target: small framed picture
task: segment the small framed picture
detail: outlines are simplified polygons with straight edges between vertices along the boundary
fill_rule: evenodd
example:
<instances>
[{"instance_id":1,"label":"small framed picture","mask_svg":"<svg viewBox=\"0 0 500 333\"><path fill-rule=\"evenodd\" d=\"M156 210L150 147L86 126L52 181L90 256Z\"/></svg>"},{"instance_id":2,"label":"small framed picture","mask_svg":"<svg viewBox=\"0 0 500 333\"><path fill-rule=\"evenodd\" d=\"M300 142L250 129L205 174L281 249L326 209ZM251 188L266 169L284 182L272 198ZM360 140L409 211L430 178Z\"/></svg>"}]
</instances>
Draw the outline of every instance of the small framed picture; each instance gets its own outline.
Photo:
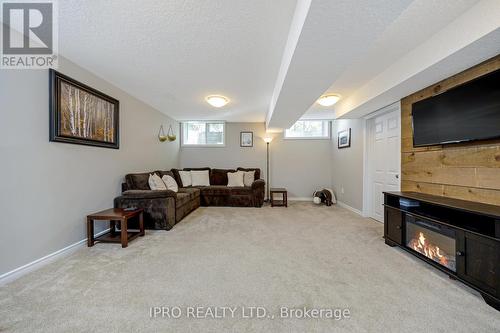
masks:
<instances>
[{"instance_id":1,"label":"small framed picture","mask_svg":"<svg viewBox=\"0 0 500 333\"><path fill-rule=\"evenodd\" d=\"M338 132L338 148L346 148L350 147L351 143L351 130L350 128L348 129Z\"/></svg>"},{"instance_id":2,"label":"small framed picture","mask_svg":"<svg viewBox=\"0 0 500 333\"><path fill-rule=\"evenodd\" d=\"M240 147L253 147L253 132L240 132Z\"/></svg>"}]
</instances>

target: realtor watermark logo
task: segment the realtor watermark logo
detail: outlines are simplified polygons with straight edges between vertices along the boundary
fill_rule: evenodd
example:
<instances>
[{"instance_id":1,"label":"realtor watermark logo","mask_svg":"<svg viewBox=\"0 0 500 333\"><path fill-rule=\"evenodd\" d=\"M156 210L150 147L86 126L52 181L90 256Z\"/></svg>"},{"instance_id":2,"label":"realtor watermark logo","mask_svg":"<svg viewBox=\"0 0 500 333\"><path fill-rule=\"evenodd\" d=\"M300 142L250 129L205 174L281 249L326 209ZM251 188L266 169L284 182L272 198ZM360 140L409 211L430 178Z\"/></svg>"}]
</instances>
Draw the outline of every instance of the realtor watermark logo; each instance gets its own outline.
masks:
<instances>
[{"instance_id":1,"label":"realtor watermark logo","mask_svg":"<svg viewBox=\"0 0 500 333\"><path fill-rule=\"evenodd\" d=\"M24 1L0 0L1 8L0 16L2 20L1 47L1 54L0 68L5 69L38 69L57 68L58 36L57 14L58 14L56 0Z\"/></svg>"}]
</instances>

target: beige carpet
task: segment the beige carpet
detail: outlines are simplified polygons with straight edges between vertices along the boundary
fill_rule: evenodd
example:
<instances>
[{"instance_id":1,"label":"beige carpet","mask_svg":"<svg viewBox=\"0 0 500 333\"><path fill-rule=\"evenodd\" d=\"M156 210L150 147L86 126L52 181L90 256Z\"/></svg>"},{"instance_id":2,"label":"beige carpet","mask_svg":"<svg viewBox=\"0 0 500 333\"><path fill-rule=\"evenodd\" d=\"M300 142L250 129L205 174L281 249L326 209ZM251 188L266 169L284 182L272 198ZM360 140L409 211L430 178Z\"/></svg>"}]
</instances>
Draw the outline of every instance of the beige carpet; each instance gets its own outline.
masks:
<instances>
[{"instance_id":1,"label":"beige carpet","mask_svg":"<svg viewBox=\"0 0 500 333\"><path fill-rule=\"evenodd\" d=\"M76 253L0 288L0 331L12 332L338 332L500 332L500 313L487 305L474 292L402 251L385 245L382 239L383 225L358 216L340 207L318 207L308 203L292 203L290 208L200 208L169 232L149 232L145 237L132 242L127 249L121 249L119 245L99 244L92 248L83 248ZM184 312L189 307L237 307L234 318L214 319L186 318L186 312L179 318L149 318L152 306L179 306ZM284 319L279 317L280 307L295 308L349 308L350 319ZM269 318L242 318L241 306L248 310L251 305L264 307Z\"/></svg>"}]
</instances>

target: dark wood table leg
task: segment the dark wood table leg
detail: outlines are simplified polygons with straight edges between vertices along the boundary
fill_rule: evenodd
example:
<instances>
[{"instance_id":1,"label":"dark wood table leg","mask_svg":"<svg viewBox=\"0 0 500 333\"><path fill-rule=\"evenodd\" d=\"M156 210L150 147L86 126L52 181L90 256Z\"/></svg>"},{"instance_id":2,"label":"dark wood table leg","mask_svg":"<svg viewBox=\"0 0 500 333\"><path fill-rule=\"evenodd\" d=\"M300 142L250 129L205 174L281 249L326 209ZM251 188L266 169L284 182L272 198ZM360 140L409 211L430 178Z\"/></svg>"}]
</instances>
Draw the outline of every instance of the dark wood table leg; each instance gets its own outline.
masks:
<instances>
[{"instance_id":1,"label":"dark wood table leg","mask_svg":"<svg viewBox=\"0 0 500 333\"><path fill-rule=\"evenodd\" d=\"M94 223L93 219L89 218L87 218L87 234L88 238L87 243L88 247L92 247L94 244Z\"/></svg>"},{"instance_id":2,"label":"dark wood table leg","mask_svg":"<svg viewBox=\"0 0 500 333\"><path fill-rule=\"evenodd\" d=\"M287 205L287 192L286 192L283 194L285 207L289 207Z\"/></svg>"},{"instance_id":3,"label":"dark wood table leg","mask_svg":"<svg viewBox=\"0 0 500 333\"><path fill-rule=\"evenodd\" d=\"M110 234L111 236L115 236L116 230L116 222L113 220L108 221L110 222Z\"/></svg>"},{"instance_id":4,"label":"dark wood table leg","mask_svg":"<svg viewBox=\"0 0 500 333\"><path fill-rule=\"evenodd\" d=\"M270 195L271 207L274 207L274 203L273 194L275 193L271 192Z\"/></svg>"},{"instance_id":5,"label":"dark wood table leg","mask_svg":"<svg viewBox=\"0 0 500 333\"><path fill-rule=\"evenodd\" d=\"M143 212L140 212L139 217L139 221L140 235L141 237L145 235L144 225L143 216Z\"/></svg>"},{"instance_id":6,"label":"dark wood table leg","mask_svg":"<svg viewBox=\"0 0 500 333\"><path fill-rule=\"evenodd\" d=\"M127 223L127 217L126 219L125 217L121 219L121 242L122 248L126 248L128 245L128 235L127 228L128 230Z\"/></svg>"}]
</instances>

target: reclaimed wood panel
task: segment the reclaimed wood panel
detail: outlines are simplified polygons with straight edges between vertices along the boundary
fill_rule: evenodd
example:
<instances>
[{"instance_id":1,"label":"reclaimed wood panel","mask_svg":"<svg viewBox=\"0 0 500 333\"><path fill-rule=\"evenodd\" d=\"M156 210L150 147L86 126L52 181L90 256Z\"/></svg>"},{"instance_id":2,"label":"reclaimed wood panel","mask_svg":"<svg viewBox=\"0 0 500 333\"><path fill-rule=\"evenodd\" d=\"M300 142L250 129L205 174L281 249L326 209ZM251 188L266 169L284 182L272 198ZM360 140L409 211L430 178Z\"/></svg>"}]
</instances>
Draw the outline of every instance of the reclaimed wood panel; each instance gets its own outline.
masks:
<instances>
[{"instance_id":1,"label":"reclaimed wood panel","mask_svg":"<svg viewBox=\"0 0 500 333\"><path fill-rule=\"evenodd\" d=\"M401 188L402 191L407 191L423 193L441 196L445 196L453 198L496 205L500 205L500 190L496 190L476 188L471 188L462 186L446 185L419 182L407 181L402 181Z\"/></svg>"},{"instance_id":2,"label":"reclaimed wood panel","mask_svg":"<svg viewBox=\"0 0 500 333\"><path fill-rule=\"evenodd\" d=\"M454 87L496 70L500 69L500 54L493 58L467 70L419 91L401 100L401 190L406 191L412 191L492 204L500 205L500 140L494 140L455 144L424 147L413 147L413 137L411 111L413 103L441 93Z\"/></svg>"}]
</instances>

